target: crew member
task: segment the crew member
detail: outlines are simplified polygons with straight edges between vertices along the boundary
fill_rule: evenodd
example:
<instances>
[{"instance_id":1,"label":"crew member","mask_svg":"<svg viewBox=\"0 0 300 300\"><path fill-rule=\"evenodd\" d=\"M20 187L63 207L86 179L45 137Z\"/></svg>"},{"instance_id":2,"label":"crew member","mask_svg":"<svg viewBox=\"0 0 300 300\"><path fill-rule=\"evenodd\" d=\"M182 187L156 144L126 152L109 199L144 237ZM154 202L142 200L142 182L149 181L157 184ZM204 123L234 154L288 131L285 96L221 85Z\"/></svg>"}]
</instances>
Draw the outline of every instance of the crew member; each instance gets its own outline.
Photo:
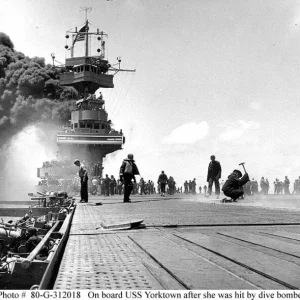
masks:
<instances>
[{"instance_id":1,"label":"crew member","mask_svg":"<svg viewBox=\"0 0 300 300\"><path fill-rule=\"evenodd\" d=\"M189 185L187 181L187 179L184 183L184 193L187 194L188 194L188 185Z\"/></svg>"},{"instance_id":2,"label":"crew member","mask_svg":"<svg viewBox=\"0 0 300 300\"><path fill-rule=\"evenodd\" d=\"M167 176L164 172L165 171L161 171L161 175L160 173L158 180L158 185L160 185L161 196L163 196L164 198L165 194L165 188L168 181L168 177Z\"/></svg>"},{"instance_id":3,"label":"crew member","mask_svg":"<svg viewBox=\"0 0 300 300\"><path fill-rule=\"evenodd\" d=\"M139 183L140 189L140 195L145 194L146 196L145 186L145 182L143 178L141 178Z\"/></svg>"},{"instance_id":4,"label":"crew member","mask_svg":"<svg viewBox=\"0 0 300 300\"><path fill-rule=\"evenodd\" d=\"M110 184L111 180L108 175L107 173L106 176L103 182L104 184L105 196L109 196L110 194Z\"/></svg>"},{"instance_id":5,"label":"crew member","mask_svg":"<svg viewBox=\"0 0 300 300\"><path fill-rule=\"evenodd\" d=\"M136 184L136 180L135 175L139 175L139 172L137 167L133 158L134 158L133 154L128 154L127 158L123 160L122 164L120 168L120 180L125 183L124 184L124 195L123 202L131 202L130 197L129 199L133 186L132 179Z\"/></svg>"},{"instance_id":6,"label":"crew member","mask_svg":"<svg viewBox=\"0 0 300 300\"><path fill-rule=\"evenodd\" d=\"M284 194L290 194L289 186L290 184L290 179L289 181L288 176L285 176L284 185Z\"/></svg>"},{"instance_id":7,"label":"crew member","mask_svg":"<svg viewBox=\"0 0 300 300\"><path fill-rule=\"evenodd\" d=\"M228 177L228 178L222 188L222 190L226 196L230 197L235 203L239 197L243 196L244 192L242 188L249 180L249 176L246 172L242 178L242 173L238 170L234 170ZM225 201L229 199L224 198L221 202L227 202Z\"/></svg>"},{"instance_id":8,"label":"crew member","mask_svg":"<svg viewBox=\"0 0 300 300\"><path fill-rule=\"evenodd\" d=\"M187 192L191 193L192 191L192 182L193 181L189 180L188 185L188 189L189 191Z\"/></svg>"},{"instance_id":9,"label":"crew member","mask_svg":"<svg viewBox=\"0 0 300 300\"><path fill-rule=\"evenodd\" d=\"M97 177L93 177L92 182L92 193L93 195L97 195L97 190L99 182L98 181Z\"/></svg>"},{"instance_id":10,"label":"crew member","mask_svg":"<svg viewBox=\"0 0 300 300\"><path fill-rule=\"evenodd\" d=\"M192 194L196 194L196 179L194 178L191 185L192 185Z\"/></svg>"},{"instance_id":11,"label":"crew member","mask_svg":"<svg viewBox=\"0 0 300 300\"><path fill-rule=\"evenodd\" d=\"M88 174L85 165L80 163L80 162L77 158L74 162L75 165L79 167L79 175L81 183L81 188L80 192L81 198L80 203L88 202Z\"/></svg>"},{"instance_id":12,"label":"crew member","mask_svg":"<svg viewBox=\"0 0 300 300\"><path fill-rule=\"evenodd\" d=\"M220 193L220 189L219 180L221 177L221 166L219 162L215 160L215 155L211 155L210 160L211 158L211 162L209 163L208 170L207 178L208 186L208 192L209 196L211 196L213 183L215 184L215 193L217 196L217 200L219 197Z\"/></svg>"},{"instance_id":13,"label":"crew member","mask_svg":"<svg viewBox=\"0 0 300 300\"><path fill-rule=\"evenodd\" d=\"M27 235L28 239L25 244L27 251L27 252L31 252L38 244L41 240L41 238L37 236L37 229L33 227L31 227L27 229Z\"/></svg>"},{"instance_id":14,"label":"crew member","mask_svg":"<svg viewBox=\"0 0 300 300\"><path fill-rule=\"evenodd\" d=\"M116 186L117 185L116 180L112 174L111 177L109 185L110 193L112 196L115 194L115 190Z\"/></svg>"},{"instance_id":15,"label":"crew member","mask_svg":"<svg viewBox=\"0 0 300 300\"><path fill-rule=\"evenodd\" d=\"M261 192L262 194L266 194L266 185L264 177L262 177L260 182Z\"/></svg>"}]
</instances>

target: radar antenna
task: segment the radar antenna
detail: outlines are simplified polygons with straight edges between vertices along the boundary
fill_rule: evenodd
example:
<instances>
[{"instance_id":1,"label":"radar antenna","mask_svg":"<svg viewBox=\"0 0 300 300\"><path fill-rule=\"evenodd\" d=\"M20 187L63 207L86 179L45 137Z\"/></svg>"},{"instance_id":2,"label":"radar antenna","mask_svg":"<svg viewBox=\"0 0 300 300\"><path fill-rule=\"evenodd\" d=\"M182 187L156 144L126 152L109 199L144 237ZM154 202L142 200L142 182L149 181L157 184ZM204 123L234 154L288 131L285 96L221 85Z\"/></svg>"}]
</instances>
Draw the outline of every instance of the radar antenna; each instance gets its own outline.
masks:
<instances>
[{"instance_id":1,"label":"radar antenna","mask_svg":"<svg viewBox=\"0 0 300 300\"><path fill-rule=\"evenodd\" d=\"M80 7L80 11L84 11L85 9L85 21L87 21L87 13L92 11L92 7Z\"/></svg>"}]
</instances>

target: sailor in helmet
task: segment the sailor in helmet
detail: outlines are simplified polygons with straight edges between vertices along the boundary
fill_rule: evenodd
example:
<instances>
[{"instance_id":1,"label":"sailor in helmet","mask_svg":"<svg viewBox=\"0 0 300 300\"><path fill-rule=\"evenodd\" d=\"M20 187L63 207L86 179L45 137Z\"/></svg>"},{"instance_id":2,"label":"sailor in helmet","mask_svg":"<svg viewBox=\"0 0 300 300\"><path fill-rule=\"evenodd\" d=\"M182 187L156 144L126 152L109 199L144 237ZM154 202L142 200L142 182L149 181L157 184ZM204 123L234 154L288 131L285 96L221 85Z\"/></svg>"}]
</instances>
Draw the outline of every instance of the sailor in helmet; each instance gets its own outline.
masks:
<instances>
[{"instance_id":1,"label":"sailor in helmet","mask_svg":"<svg viewBox=\"0 0 300 300\"><path fill-rule=\"evenodd\" d=\"M246 172L243 177L241 171L237 170L234 170L228 177L222 188L222 190L226 196L230 197L235 203L239 197L243 196L244 192L242 188L249 180L249 176ZM229 199L224 198L221 202L227 202L225 201Z\"/></svg>"},{"instance_id":2,"label":"sailor in helmet","mask_svg":"<svg viewBox=\"0 0 300 300\"><path fill-rule=\"evenodd\" d=\"M120 168L120 181L124 183L124 198L123 202L131 202L130 197L129 199L132 189L133 189L133 185L132 180L136 183L135 175L139 175L139 172L137 167L133 158L134 158L133 154L128 154L127 158L123 160L122 164Z\"/></svg>"}]
</instances>

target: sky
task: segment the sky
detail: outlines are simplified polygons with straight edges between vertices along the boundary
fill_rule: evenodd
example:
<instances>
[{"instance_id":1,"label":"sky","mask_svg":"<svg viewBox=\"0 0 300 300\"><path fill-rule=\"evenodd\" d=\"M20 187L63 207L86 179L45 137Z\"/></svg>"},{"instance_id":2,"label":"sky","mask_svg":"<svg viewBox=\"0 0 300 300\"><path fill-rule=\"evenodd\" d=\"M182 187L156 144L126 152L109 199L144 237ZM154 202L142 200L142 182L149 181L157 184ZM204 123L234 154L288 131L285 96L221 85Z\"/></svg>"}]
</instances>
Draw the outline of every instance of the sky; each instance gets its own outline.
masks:
<instances>
[{"instance_id":1,"label":"sky","mask_svg":"<svg viewBox=\"0 0 300 300\"><path fill-rule=\"evenodd\" d=\"M120 72L114 77L115 89L102 89L108 114L116 130L122 129L127 139L123 149L107 156L104 162L104 173L117 176L122 160L129 153L133 153L141 175L146 180L156 181L162 169L169 176L173 176L180 186L186 180L196 178L198 185L205 185L209 158L213 153L222 166L222 179L226 179L232 169L241 169L239 163L244 162L250 177L259 180L263 175L272 182L277 178L283 180L286 174L292 181L300 175L299 136L300 96L300 1L262 0L120 0L0 0L1 9L0 30L10 37L16 49L30 57L36 56L45 57L47 63L52 63L51 53L55 53L57 64L64 62L69 53L65 50L67 30L84 25L85 15L84 7L92 7L92 11L87 14L92 25L108 33L107 52L109 61L114 65L118 56L122 57L121 67L137 72ZM44 156L34 154L35 143L32 147L32 159L29 166L35 171L45 158L54 158L46 150ZM36 130L29 130L28 137ZM39 143L34 136L32 140Z\"/></svg>"}]
</instances>

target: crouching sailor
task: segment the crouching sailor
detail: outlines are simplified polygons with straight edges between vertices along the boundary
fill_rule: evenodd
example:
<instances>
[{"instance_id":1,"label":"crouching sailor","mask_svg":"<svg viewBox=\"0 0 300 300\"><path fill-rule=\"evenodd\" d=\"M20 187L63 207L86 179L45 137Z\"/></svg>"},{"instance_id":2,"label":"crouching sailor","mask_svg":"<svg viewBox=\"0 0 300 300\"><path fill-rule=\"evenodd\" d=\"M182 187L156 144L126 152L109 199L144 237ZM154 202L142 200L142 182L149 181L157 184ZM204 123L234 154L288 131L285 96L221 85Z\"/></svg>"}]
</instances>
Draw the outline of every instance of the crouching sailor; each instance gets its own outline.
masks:
<instances>
[{"instance_id":1,"label":"crouching sailor","mask_svg":"<svg viewBox=\"0 0 300 300\"><path fill-rule=\"evenodd\" d=\"M249 180L249 176L246 172L243 177L242 174L239 170L234 170L228 177L228 178L222 188L222 190L226 196L230 197L235 203L239 197L243 196L244 192L242 188ZM220 202L230 202L230 200L226 198L225 198Z\"/></svg>"}]
</instances>

